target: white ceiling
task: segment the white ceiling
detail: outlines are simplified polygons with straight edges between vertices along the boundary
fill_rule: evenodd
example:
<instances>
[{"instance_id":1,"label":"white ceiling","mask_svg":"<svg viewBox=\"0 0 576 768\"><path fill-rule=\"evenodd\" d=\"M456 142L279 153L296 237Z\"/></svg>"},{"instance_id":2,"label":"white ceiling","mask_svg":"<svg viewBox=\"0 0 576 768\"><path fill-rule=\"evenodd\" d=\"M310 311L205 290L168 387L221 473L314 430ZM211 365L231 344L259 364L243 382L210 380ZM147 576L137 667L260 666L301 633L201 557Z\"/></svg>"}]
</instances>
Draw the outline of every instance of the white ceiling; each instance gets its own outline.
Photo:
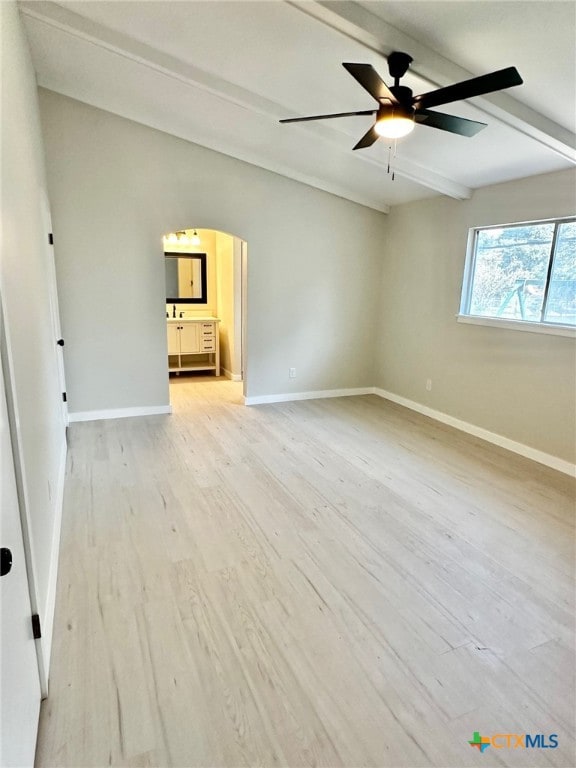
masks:
<instances>
[{"instance_id":1,"label":"white ceiling","mask_svg":"<svg viewBox=\"0 0 576 768\"><path fill-rule=\"evenodd\" d=\"M576 118L576 5L571 2L520 0L513 2L456 1L446 2L200 2L25 2L21 3L39 85L383 211L396 204L442 193L461 199L468 198L476 187L574 166L576 159L574 130ZM412 71L402 80L418 93L514 64L524 78L524 85L500 93L442 107L438 110L489 123L486 129L471 139L420 126L397 144L394 182L387 172L388 150L382 140L369 149L352 152L352 147L371 124L371 116L280 126L280 117L370 109L376 104L341 66L342 61L370 62L389 83L385 54L401 49L413 55Z\"/></svg>"},{"instance_id":2,"label":"white ceiling","mask_svg":"<svg viewBox=\"0 0 576 768\"><path fill-rule=\"evenodd\" d=\"M521 90L511 90L510 94L537 111L542 111L542 99L545 94L545 109L547 116L568 130L576 131L576 4L572 2L555 2L551 0L524 2L483 0L474 2L424 2L420 0L404 2L366 2L362 4L370 11L419 40L435 51L458 63L471 72L481 73L487 68L497 70L514 64L520 70L525 83Z\"/></svg>"}]
</instances>

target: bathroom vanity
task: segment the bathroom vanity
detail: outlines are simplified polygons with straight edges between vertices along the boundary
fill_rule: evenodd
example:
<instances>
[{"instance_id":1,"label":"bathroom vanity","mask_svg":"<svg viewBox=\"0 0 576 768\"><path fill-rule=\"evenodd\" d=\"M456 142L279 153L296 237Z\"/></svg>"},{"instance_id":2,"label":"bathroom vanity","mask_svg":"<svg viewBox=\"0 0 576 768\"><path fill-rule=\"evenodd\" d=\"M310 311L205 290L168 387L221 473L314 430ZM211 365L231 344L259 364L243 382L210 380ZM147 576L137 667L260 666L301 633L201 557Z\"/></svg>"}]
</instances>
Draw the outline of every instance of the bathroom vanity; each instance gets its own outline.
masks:
<instances>
[{"instance_id":1,"label":"bathroom vanity","mask_svg":"<svg viewBox=\"0 0 576 768\"><path fill-rule=\"evenodd\" d=\"M169 373L177 373L189 371L214 371L215 376L220 376L219 319L211 317L197 317L193 318L167 318L167 325Z\"/></svg>"}]
</instances>

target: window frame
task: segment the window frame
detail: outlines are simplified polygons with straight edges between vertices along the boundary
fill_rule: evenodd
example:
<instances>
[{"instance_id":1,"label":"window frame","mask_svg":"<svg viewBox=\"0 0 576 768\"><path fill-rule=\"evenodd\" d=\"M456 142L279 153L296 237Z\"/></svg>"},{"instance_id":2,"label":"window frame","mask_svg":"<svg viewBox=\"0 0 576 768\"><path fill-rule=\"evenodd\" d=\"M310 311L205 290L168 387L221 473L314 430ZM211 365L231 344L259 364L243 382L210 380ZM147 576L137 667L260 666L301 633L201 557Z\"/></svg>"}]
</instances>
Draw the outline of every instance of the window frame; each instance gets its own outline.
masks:
<instances>
[{"instance_id":1,"label":"window frame","mask_svg":"<svg viewBox=\"0 0 576 768\"><path fill-rule=\"evenodd\" d=\"M551 243L542 308L542 315L544 315L549 292L549 287L553 266L559 225L565 223L576 222L576 215L507 223L473 227L469 229L459 311L456 317L459 322L507 329L572 337L576 339L576 326L545 321L521 320L483 315L471 314L470 309L472 301L472 293L476 262L476 250L479 232L493 229L503 229L521 226L526 226L544 224L555 224L554 231Z\"/></svg>"}]
</instances>

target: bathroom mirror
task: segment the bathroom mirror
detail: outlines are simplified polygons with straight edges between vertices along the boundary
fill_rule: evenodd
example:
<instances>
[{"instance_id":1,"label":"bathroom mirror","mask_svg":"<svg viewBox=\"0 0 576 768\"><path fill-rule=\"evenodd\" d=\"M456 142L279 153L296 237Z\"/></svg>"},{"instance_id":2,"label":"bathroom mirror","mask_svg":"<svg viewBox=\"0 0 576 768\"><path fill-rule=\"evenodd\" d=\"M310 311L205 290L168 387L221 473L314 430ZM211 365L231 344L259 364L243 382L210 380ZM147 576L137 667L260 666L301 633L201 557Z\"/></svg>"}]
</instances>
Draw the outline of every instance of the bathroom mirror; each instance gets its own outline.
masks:
<instances>
[{"instance_id":1,"label":"bathroom mirror","mask_svg":"<svg viewBox=\"0 0 576 768\"><path fill-rule=\"evenodd\" d=\"M203 304L207 303L206 253L200 253L193 254L174 252L165 252L166 299L167 303L192 303Z\"/></svg>"}]
</instances>

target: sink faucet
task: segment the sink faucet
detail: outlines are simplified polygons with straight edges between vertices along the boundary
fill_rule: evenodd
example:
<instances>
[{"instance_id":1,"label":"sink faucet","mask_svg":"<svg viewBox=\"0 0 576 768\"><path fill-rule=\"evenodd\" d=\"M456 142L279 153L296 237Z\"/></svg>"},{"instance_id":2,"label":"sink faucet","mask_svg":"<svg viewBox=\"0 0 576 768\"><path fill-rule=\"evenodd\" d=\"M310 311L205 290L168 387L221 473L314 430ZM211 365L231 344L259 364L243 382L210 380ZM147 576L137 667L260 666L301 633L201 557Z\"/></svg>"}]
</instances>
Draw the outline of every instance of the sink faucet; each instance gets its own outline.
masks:
<instances>
[{"instance_id":1,"label":"sink faucet","mask_svg":"<svg viewBox=\"0 0 576 768\"><path fill-rule=\"evenodd\" d=\"M172 313L173 318L176 318L176 306L177 305L173 304L173 315Z\"/></svg>"}]
</instances>

